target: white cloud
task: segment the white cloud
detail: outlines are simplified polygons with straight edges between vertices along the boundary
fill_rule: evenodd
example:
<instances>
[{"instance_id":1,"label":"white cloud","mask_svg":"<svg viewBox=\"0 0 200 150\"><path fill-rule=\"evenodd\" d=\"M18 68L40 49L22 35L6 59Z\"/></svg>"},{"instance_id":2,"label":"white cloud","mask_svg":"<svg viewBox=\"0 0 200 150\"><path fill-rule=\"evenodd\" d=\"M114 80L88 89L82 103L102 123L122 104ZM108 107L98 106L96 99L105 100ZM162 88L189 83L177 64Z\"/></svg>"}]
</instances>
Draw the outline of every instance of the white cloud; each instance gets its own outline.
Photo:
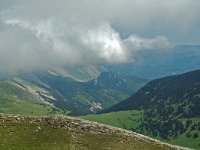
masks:
<instances>
[{"instance_id":1,"label":"white cloud","mask_svg":"<svg viewBox=\"0 0 200 150\"><path fill-rule=\"evenodd\" d=\"M126 48L125 48L121 39L119 35L115 30L111 28L109 24L102 24L100 27L92 29L90 29L82 36L83 42L83 44L87 46L91 51L95 51L96 54L97 52L97 56L107 62L114 63L126 62L127 60Z\"/></svg>"},{"instance_id":2,"label":"white cloud","mask_svg":"<svg viewBox=\"0 0 200 150\"><path fill-rule=\"evenodd\" d=\"M37 0L33 1L29 0L19 0L14 2L10 0L6 1L0 0L0 70L25 70L50 67L52 66L75 65L95 63L124 63L132 61L137 57L137 51L144 49L160 50L169 46L170 44L167 37L173 37L175 30L181 33L184 31L190 31L190 27L198 21L199 15L198 10L199 2L192 0L173 0L173 2L156 0L113 0L109 1L103 0L87 0L81 1L73 0ZM130 36L123 38L120 36L125 29L128 31ZM119 27L121 32L111 26L115 25ZM154 34L145 36L145 32ZM191 8L190 12L182 11ZM165 32L166 28L173 30ZM139 37L140 33L144 36Z\"/></svg>"},{"instance_id":3,"label":"white cloud","mask_svg":"<svg viewBox=\"0 0 200 150\"><path fill-rule=\"evenodd\" d=\"M167 48L171 45L170 44L168 40L165 36L158 36L154 38L141 38L140 36L136 35L132 35L127 39L126 38L125 43L131 48L135 50L146 49L158 50Z\"/></svg>"}]
</instances>

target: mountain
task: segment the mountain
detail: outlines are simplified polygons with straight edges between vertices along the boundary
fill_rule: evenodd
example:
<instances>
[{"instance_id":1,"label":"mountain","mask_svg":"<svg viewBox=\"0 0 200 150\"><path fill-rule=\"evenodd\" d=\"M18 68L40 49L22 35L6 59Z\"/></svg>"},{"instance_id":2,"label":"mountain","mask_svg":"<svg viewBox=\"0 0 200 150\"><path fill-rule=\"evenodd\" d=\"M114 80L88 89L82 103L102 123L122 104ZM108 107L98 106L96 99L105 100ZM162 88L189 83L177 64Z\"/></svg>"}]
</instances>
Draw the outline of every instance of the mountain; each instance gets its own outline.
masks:
<instances>
[{"instance_id":1,"label":"mountain","mask_svg":"<svg viewBox=\"0 0 200 150\"><path fill-rule=\"evenodd\" d=\"M194 70L196 71L188 72L183 74L165 77L160 79L157 79L152 81L147 84L132 96L131 97L116 105L107 110L110 111L128 110L139 109L147 109L153 106L156 108L161 108L162 110L162 104L167 106L170 105L178 105L175 107L181 107L178 109L185 108L187 105L187 110L188 111L181 115L187 117L195 117L195 116L199 117L200 115L200 111L197 109L200 105L199 101L200 87L200 70ZM177 112L179 113L183 113L184 112Z\"/></svg>"},{"instance_id":2,"label":"mountain","mask_svg":"<svg viewBox=\"0 0 200 150\"><path fill-rule=\"evenodd\" d=\"M150 82L129 98L101 112L102 113L125 111L132 110L136 111L138 113L130 112L124 112L123 115L118 115L114 113L109 117L109 124L121 124L121 127L154 137L168 142L182 145L197 149L200 149L200 109L200 70L193 71L178 75L170 76L154 80ZM99 117L95 115L95 121L102 121L102 123L105 123L101 114ZM88 116L92 121L94 117Z\"/></svg>"},{"instance_id":3,"label":"mountain","mask_svg":"<svg viewBox=\"0 0 200 150\"><path fill-rule=\"evenodd\" d=\"M146 79L154 79L165 76L178 74L189 71L194 70L199 68L200 60L200 45L179 45L163 50L146 50L138 51L135 57L136 61L125 64L98 64L100 65L94 64L82 65L74 66L52 67L46 70L51 74L63 76L64 77L68 77L73 79L77 81L84 82L89 81L98 77L101 73L106 71L109 72L117 72L131 76L135 76ZM0 79L4 79L10 75L0 72Z\"/></svg>"},{"instance_id":4,"label":"mountain","mask_svg":"<svg viewBox=\"0 0 200 150\"><path fill-rule=\"evenodd\" d=\"M174 46L163 51L164 50L146 50L140 51L137 53L138 59L133 63L117 65L105 65L104 67L108 70L110 71L123 73L129 75L134 75L143 78L150 79L154 79L163 77L182 73L194 70L199 69L200 59L200 45L177 45L179 46Z\"/></svg>"},{"instance_id":5,"label":"mountain","mask_svg":"<svg viewBox=\"0 0 200 150\"><path fill-rule=\"evenodd\" d=\"M149 81L135 77L131 77L117 73L106 72L102 72L99 77L90 81L86 82L80 82L68 77L64 77L60 75L53 74L48 71L40 71L42 72L22 73L17 76L12 77L0 80L0 88L2 92L0 90L0 98L2 103L4 103L3 107L0 110L2 112L13 113L15 109L22 105L13 105L15 104L24 102L28 103L33 103L38 106L43 105L51 108L55 111L50 110L50 112L55 113L61 113L69 115L81 115L85 114L94 113L99 110L107 108L115 104L128 97L137 91L141 87L145 85ZM9 108L9 107L14 99L15 103L12 103L12 107ZM30 114L30 111L22 112ZM9 101L4 99L9 97ZM12 112L10 109L12 108Z\"/></svg>"},{"instance_id":6,"label":"mountain","mask_svg":"<svg viewBox=\"0 0 200 150\"><path fill-rule=\"evenodd\" d=\"M103 65L82 65L78 66L72 66L58 67L54 67L50 68L47 70L50 74L64 76L62 77L67 77L72 78L72 79L80 82L84 82L89 81L98 77L99 76L101 72L108 71Z\"/></svg>"},{"instance_id":7,"label":"mountain","mask_svg":"<svg viewBox=\"0 0 200 150\"><path fill-rule=\"evenodd\" d=\"M33 149L63 149L94 150L106 150L110 149L121 150L133 150L131 149L138 150L144 149L153 150L187 150L186 148L170 145L133 132L128 131L97 123L75 118L69 117L58 116L52 117L53 116L45 117L46 116L39 117L13 116L0 114L0 138L4 140L0 140L0 149L22 149L26 150Z\"/></svg>"},{"instance_id":8,"label":"mountain","mask_svg":"<svg viewBox=\"0 0 200 150\"><path fill-rule=\"evenodd\" d=\"M99 77L91 81L90 83L103 88L107 88L124 92L129 94L134 93L147 82L147 80L143 79L133 76L128 76L120 73L106 72L102 72Z\"/></svg>"},{"instance_id":9,"label":"mountain","mask_svg":"<svg viewBox=\"0 0 200 150\"><path fill-rule=\"evenodd\" d=\"M198 69L200 62L200 45L177 45L164 50L144 50L137 52L136 57L136 62L131 62L127 64L120 64L114 65L116 64L107 65L109 64L93 65L88 65L68 67L58 68L52 68L51 71L59 75L63 75L65 77L70 77L78 81L88 81L98 77L100 73L105 71L112 72L117 72L131 76L136 76L141 78L150 79L154 79L163 77L182 73Z\"/></svg>"},{"instance_id":10,"label":"mountain","mask_svg":"<svg viewBox=\"0 0 200 150\"><path fill-rule=\"evenodd\" d=\"M44 73L36 74L37 79L32 77L30 78L24 78L28 81L37 85L41 86L50 92L56 99L56 101L50 99L50 103L53 103L57 107L66 110L66 109L71 111L71 115L76 115L92 113L102 109L107 108L117 103L123 99L126 98L136 91L147 82L147 80L136 78L138 77L131 77L117 73L102 72L99 77L93 80L86 82L79 82L75 81L70 78L65 78L61 76L57 76L50 74Z\"/></svg>"}]
</instances>

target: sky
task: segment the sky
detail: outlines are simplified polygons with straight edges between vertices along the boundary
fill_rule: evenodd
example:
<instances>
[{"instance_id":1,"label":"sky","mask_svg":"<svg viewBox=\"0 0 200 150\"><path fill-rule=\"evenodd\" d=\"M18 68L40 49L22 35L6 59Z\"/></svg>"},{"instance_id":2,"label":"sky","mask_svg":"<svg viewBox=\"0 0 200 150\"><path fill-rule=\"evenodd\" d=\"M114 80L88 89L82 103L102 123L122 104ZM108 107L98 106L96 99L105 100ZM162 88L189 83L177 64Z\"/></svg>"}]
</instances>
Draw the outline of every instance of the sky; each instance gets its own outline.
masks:
<instances>
[{"instance_id":1,"label":"sky","mask_svg":"<svg viewBox=\"0 0 200 150\"><path fill-rule=\"evenodd\" d=\"M154 51L156 50L163 51L174 45L185 44L199 44L200 38L200 15L199 11L200 5L200 0L122 0L33 0L0 0L0 71L12 71L40 69L58 66L93 64L114 64L135 62L139 51L146 49Z\"/></svg>"}]
</instances>

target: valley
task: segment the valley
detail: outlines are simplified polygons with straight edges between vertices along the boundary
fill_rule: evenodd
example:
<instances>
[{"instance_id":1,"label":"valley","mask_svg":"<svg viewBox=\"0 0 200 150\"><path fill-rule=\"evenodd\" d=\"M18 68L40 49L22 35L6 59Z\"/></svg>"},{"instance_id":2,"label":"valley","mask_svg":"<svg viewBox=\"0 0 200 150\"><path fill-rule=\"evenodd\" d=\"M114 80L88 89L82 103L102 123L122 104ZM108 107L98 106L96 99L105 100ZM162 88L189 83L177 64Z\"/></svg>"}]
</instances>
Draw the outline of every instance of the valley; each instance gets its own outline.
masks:
<instances>
[{"instance_id":1,"label":"valley","mask_svg":"<svg viewBox=\"0 0 200 150\"><path fill-rule=\"evenodd\" d=\"M54 115L69 115L78 116L85 119L129 130L169 143L196 149L200 149L199 142L200 136L199 101L200 73L199 69L194 71L185 73L179 75L175 75L149 81L135 77L126 76L119 73L106 72L102 72L98 78L85 82L76 81L70 78L50 74L46 72L28 75L26 74L13 78L0 81L0 105L1 103L0 113L35 116ZM133 96L129 97L134 92Z\"/></svg>"},{"instance_id":2,"label":"valley","mask_svg":"<svg viewBox=\"0 0 200 150\"><path fill-rule=\"evenodd\" d=\"M0 80L0 105L1 103L0 113L9 114L27 115L32 116L57 115L71 115L78 116L85 119L137 132L165 142L195 149L200 149L199 142L200 134L199 103L200 71L197 70L178 75L171 76L149 81L135 77L131 77L117 73L107 72L102 72L99 77L90 81L84 82L75 81L73 79L51 74L45 72L38 74L25 75L5 80ZM136 93L130 97L131 93Z\"/></svg>"},{"instance_id":3,"label":"valley","mask_svg":"<svg viewBox=\"0 0 200 150\"><path fill-rule=\"evenodd\" d=\"M8 79L0 80L0 96L5 105L11 105L17 109L18 105L13 105L10 100L6 101L2 99L8 98L21 103L33 103L34 105L38 105L38 109L42 109L44 110L49 107L50 108L49 112L56 113L58 112L67 115L82 115L87 114L94 113L102 109L104 109L117 103L128 97L137 91L141 87L145 85L149 80L142 79L132 76L128 76L118 73L106 72L102 72L98 78L85 82L81 82L73 80L72 78L64 77L60 75L54 75L47 72L40 72L42 73L21 74ZM4 113L9 113L5 107ZM12 113L19 113L18 111L14 112Z\"/></svg>"}]
</instances>

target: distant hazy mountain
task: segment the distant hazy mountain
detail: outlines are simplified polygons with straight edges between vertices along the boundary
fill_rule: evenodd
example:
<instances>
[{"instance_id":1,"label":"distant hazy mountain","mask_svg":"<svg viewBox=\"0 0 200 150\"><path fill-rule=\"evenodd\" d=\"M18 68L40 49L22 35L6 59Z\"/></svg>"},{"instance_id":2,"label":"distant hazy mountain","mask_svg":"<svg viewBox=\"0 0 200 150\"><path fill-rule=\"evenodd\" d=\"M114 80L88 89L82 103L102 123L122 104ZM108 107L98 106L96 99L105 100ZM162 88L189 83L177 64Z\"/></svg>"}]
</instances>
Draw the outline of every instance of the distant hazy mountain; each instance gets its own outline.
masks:
<instances>
[{"instance_id":1,"label":"distant hazy mountain","mask_svg":"<svg viewBox=\"0 0 200 150\"><path fill-rule=\"evenodd\" d=\"M136 76L142 78L149 79L153 79L170 75L178 74L197 69L200 67L200 45L181 45L177 46L164 50L166 51L160 50L154 50L156 51L148 50L143 50L137 53L138 58L135 62L127 64L117 64L107 65L103 64L99 65L82 65L76 66L56 67L52 67L47 70L50 74L59 76L68 77L73 79L77 81L84 82L89 81L98 77L101 73L106 71L111 72L117 72L131 76ZM5 75L0 75L0 79L5 77Z\"/></svg>"},{"instance_id":2,"label":"distant hazy mountain","mask_svg":"<svg viewBox=\"0 0 200 150\"><path fill-rule=\"evenodd\" d=\"M72 78L77 81L84 82L89 81L98 77L101 73L106 71L109 72L116 72L130 76L135 76L146 79L153 79L170 75L173 75L197 69L200 67L200 45L181 45L177 46L164 50L166 51L160 50L145 50L139 51L137 55L138 57L136 61L132 63L126 64L113 64L109 65L103 64L95 65L89 64L91 65L68 66L62 67L54 67L47 69L48 73L53 75ZM11 76L13 75L2 74L2 71L0 74L0 80Z\"/></svg>"},{"instance_id":3,"label":"distant hazy mountain","mask_svg":"<svg viewBox=\"0 0 200 150\"><path fill-rule=\"evenodd\" d=\"M163 51L161 51L155 50L156 51L149 50L144 50L140 52L139 53L139 60L134 63L127 64L121 65L114 65L106 66L105 68L110 71L119 72L124 73L130 75L134 75L143 78L153 79L170 75L173 75L190 71L200 68L200 45L179 45L181 46L176 46L167 50Z\"/></svg>"},{"instance_id":4,"label":"distant hazy mountain","mask_svg":"<svg viewBox=\"0 0 200 150\"><path fill-rule=\"evenodd\" d=\"M63 76L64 77L69 77L77 81L84 82L91 80L98 77L99 76L101 72L106 71L108 70L102 65L83 65L81 66L72 66L60 67L56 67L48 69L48 71L50 74Z\"/></svg>"}]
</instances>

